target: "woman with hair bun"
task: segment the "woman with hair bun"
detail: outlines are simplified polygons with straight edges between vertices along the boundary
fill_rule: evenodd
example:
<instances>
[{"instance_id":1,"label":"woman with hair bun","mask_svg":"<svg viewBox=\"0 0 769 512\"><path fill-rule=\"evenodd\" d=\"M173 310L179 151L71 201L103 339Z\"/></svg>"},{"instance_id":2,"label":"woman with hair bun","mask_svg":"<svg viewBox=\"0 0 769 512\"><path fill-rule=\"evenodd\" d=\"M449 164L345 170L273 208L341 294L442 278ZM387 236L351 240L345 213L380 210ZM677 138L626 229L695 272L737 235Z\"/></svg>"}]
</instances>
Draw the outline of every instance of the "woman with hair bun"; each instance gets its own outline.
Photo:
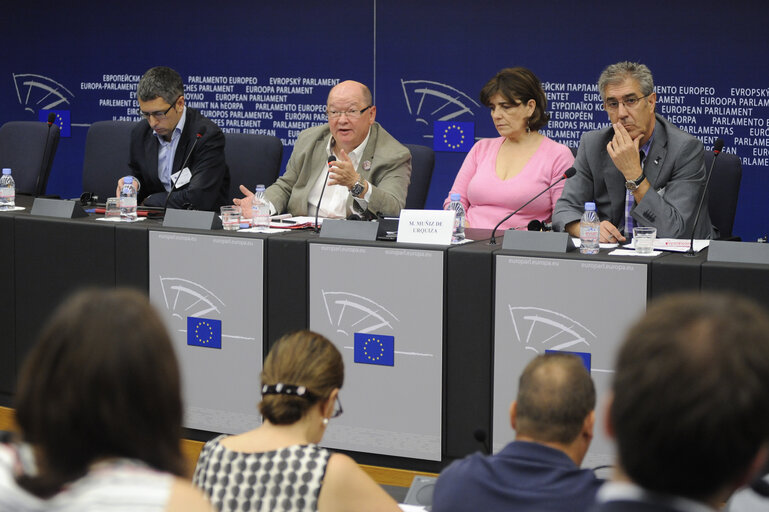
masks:
<instances>
[{"instance_id":1,"label":"woman with hair bun","mask_svg":"<svg viewBox=\"0 0 769 512\"><path fill-rule=\"evenodd\" d=\"M399 511L398 504L348 456L331 452L318 446L330 419L341 415L342 409L338 395L344 379L344 367L341 355L334 345L322 335L306 330L283 336L273 347L265 360L261 377L262 397L259 408L265 420L260 427L242 434L231 436L221 435L206 443L200 455L193 480L209 497L219 511L267 511L280 510L303 511Z\"/></svg>"}]
</instances>

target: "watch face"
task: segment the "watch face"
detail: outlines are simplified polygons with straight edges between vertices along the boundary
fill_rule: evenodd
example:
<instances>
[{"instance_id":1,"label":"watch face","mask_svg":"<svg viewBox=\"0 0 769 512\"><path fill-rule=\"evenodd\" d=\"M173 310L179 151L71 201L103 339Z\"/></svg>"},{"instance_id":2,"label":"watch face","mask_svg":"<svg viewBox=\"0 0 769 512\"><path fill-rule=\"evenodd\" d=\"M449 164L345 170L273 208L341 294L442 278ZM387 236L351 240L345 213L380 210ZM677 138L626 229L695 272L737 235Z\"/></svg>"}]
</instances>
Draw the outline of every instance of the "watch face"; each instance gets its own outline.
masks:
<instances>
[{"instance_id":1,"label":"watch face","mask_svg":"<svg viewBox=\"0 0 769 512\"><path fill-rule=\"evenodd\" d=\"M640 184L644 181L646 175L642 173L640 177L636 180L626 180L625 185L628 190L633 191L639 188Z\"/></svg>"},{"instance_id":2,"label":"watch face","mask_svg":"<svg viewBox=\"0 0 769 512\"><path fill-rule=\"evenodd\" d=\"M363 187L360 183L356 183L351 190L352 195L357 197L358 196L362 193L363 189Z\"/></svg>"}]
</instances>

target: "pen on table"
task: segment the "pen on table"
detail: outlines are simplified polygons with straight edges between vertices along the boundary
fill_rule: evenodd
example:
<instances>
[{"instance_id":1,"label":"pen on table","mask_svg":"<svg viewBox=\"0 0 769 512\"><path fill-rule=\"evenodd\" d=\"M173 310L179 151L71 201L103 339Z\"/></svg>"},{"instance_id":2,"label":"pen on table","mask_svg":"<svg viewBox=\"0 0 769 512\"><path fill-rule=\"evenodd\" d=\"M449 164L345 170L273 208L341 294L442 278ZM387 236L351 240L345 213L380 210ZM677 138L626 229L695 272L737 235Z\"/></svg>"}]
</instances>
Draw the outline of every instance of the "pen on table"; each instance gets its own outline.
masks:
<instances>
[{"instance_id":1,"label":"pen on table","mask_svg":"<svg viewBox=\"0 0 769 512\"><path fill-rule=\"evenodd\" d=\"M291 220L287 219L278 219L279 224L280 223L291 224L296 224L296 221Z\"/></svg>"}]
</instances>

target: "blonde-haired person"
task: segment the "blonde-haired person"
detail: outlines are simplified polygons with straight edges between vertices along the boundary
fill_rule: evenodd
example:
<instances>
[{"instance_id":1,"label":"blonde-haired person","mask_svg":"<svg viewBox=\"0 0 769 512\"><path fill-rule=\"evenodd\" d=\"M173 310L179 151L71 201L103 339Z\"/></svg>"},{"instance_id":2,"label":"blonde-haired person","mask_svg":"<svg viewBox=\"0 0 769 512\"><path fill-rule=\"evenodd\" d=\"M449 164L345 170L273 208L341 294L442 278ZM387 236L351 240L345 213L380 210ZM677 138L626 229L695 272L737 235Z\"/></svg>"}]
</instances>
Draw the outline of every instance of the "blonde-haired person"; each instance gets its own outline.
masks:
<instances>
[{"instance_id":1,"label":"blonde-haired person","mask_svg":"<svg viewBox=\"0 0 769 512\"><path fill-rule=\"evenodd\" d=\"M344 367L341 355L334 345L322 335L306 330L284 336L273 346L264 363L261 379L263 397L259 407L265 421L260 427L239 435L217 437L206 443L200 455L193 479L194 484L201 488L220 511L261 510L324 511L399 511L398 504L348 456L331 452L319 446L329 420L343 413L338 396L344 377Z\"/></svg>"}]
</instances>

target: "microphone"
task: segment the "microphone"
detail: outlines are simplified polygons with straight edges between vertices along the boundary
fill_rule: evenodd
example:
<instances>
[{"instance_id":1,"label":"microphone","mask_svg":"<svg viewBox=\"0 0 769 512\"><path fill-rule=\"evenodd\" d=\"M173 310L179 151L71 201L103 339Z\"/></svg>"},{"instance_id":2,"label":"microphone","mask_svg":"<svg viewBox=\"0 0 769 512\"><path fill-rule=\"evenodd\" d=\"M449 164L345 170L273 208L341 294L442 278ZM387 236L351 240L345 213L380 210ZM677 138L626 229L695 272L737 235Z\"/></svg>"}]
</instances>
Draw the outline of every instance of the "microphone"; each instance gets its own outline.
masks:
<instances>
[{"instance_id":1,"label":"microphone","mask_svg":"<svg viewBox=\"0 0 769 512\"><path fill-rule=\"evenodd\" d=\"M484 454L488 455L492 452L488 443L487 434L485 430L481 428L478 428L473 431L473 436L475 440L483 445Z\"/></svg>"},{"instance_id":2,"label":"microphone","mask_svg":"<svg viewBox=\"0 0 769 512\"><path fill-rule=\"evenodd\" d=\"M180 168L180 171L185 168L197 143L207 131L207 128L204 124L197 132L194 142ZM172 188L168 191L163 207L165 210L171 194L175 188L178 181L181 175L181 172L179 172L176 177L172 184ZM188 207L184 209L192 209L192 205L190 203Z\"/></svg>"},{"instance_id":3,"label":"microphone","mask_svg":"<svg viewBox=\"0 0 769 512\"><path fill-rule=\"evenodd\" d=\"M41 166L40 171L37 178L34 192L35 196L41 195L46 191L39 191L40 186L42 178L45 172L45 166L47 158L46 159L49 144L50 136L50 132L56 118L56 112L49 112L48 117L47 123L48 127L44 149L41 162Z\"/></svg>"},{"instance_id":4,"label":"microphone","mask_svg":"<svg viewBox=\"0 0 769 512\"><path fill-rule=\"evenodd\" d=\"M706 177L706 182L699 201L696 215L692 230L690 242L690 247L684 255L691 257L696 254L693 248L693 245L697 224L699 220L704 199L706 197L708 185L718 156L721 152L724 146L724 141L720 137L714 142L713 151L714 157L710 167L710 169Z\"/></svg>"},{"instance_id":5,"label":"microphone","mask_svg":"<svg viewBox=\"0 0 769 512\"><path fill-rule=\"evenodd\" d=\"M327 160L328 168L319 199L316 210L315 219L315 232L318 233L319 231L319 226L318 222L319 218L319 212L322 199L325 190L329 175L330 171L331 163L337 160L334 155L330 155Z\"/></svg>"},{"instance_id":6,"label":"microphone","mask_svg":"<svg viewBox=\"0 0 769 512\"><path fill-rule=\"evenodd\" d=\"M560 178L540 192L514 211L506 216L497 224L492 232L492 235L488 245L496 245L495 233L499 226L511 217L522 210L525 207L546 192L562 181L576 175L576 169L573 167L568 168Z\"/></svg>"}]
</instances>

